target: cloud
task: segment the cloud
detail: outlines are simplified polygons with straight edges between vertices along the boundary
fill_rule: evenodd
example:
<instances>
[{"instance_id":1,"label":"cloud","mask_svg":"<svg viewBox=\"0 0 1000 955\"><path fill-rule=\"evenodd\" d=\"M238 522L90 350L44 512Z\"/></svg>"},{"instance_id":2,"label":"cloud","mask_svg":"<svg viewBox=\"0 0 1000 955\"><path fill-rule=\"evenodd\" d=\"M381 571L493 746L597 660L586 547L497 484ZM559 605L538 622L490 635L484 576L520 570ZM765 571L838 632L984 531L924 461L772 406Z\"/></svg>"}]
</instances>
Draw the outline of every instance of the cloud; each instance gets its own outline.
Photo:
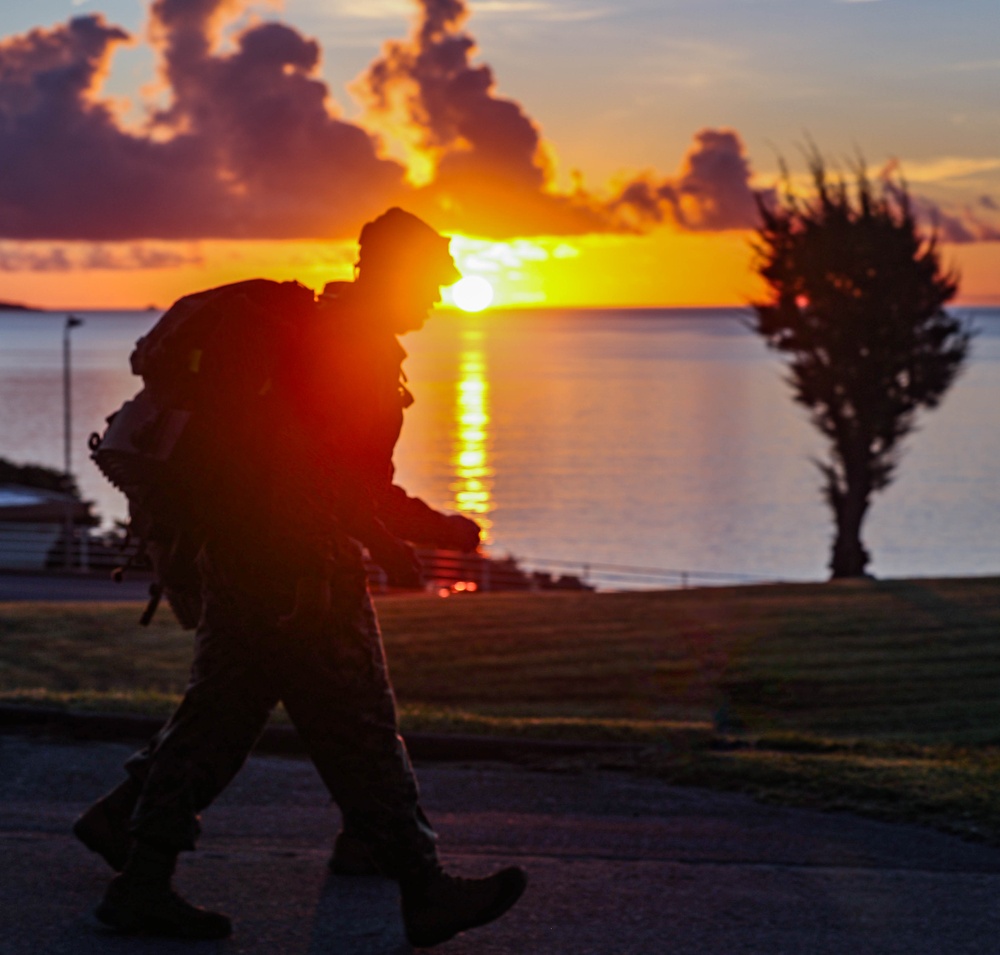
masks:
<instances>
[{"instance_id":1,"label":"cloud","mask_svg":"<svg viewBox=\"0 0 1000 955\"><path fill-rule=\"evenodd\" d=\"M681 228L696 231L711 231L754 228L759 220L754 189L750 186L751 170L744 145L737 131L729 129L704 129L697 132L676 176L657 179L651 174L635 178L623 186L612 207L638 230L670 220Z\"/></svg>"},{"instance_id":2,"label":"cloud","mask_svg":"<svg viewBox=\"0 0 1000 955\"><path fill-rule=\"evenodd\" d=\"M68 255L67 250L59 246L39 249L17 245L11 246L0 244L0 272L64 272L72 270L74 266Z\"/></svg>"},{"instance_id":3,"label":"cloud","mask_svg":"<svg viewBox=\"0 0 1000 955\"><path fill-rule=\"evenodd\" d=\"M175 246L164 247L140 243L106 245L101 243L55 245L26 242L0 243L0 272L67 272L83 270L110 270L123 271L174 268L187 265L202 265L205 261L199 251L179 251Z\"/></svg>"},{"instance_id":4,"label":"cloud","mask_svg":"<svg viewBox=\"0 0 1000 955\"><path fill-rule=\"evenodd\" d=\"M204 264L204 256L198 251L181 252L174 248L164 248L141 243L134 243L123 248L117 245L111 246L96 244L89 246L79 258L77 267L85 269L127 270L140 270L173 268L181 266L199 266Z\"/></svg>"},{"instance_id":5,"label":"cloud","mask_svg":"<svg viewBox=\"0 0 1000 955\"><path fill-rule=\"evenodd\" d=\"M237 36L234 52L221 54L214 48L222 22L242 7L242 0L158 0L151 6L153 38L161 55L173 100L145 134L122 129L110 105L99 98L100 83L115 48L131 38L96 14L0 42L0 234L13 238L121 240L137 238L344 237L357 234L358 225L403 192L403 167L377 156L374 140L364 129L336 117L325 86L316 77L319 48L289 27L276 23L256 24Z\"/></svg>"},{"instance_id":6,"label":"cloud","mask_svg":"<svg viewBox=\"0 0 1000 955\"><path fill-rule=\"evenodd\" d=\"M555 152L524 104L501 94L491 67L478 61L476 42L466 29L470 11L466 0L415 0L413 29L406 39L389 41L352 88L364 108L360 121L346 121L319 74L321 51L317 43L281 21L257 21L228 36L250 0L151 0L149 36L159 59L165 97L141 130L124 127L113 102L100 95L115 50L134 39L98 15L80 16L58 26L0 40L0 238L96 243L197 239L354 239L362 223L393 204L404 204L443 229L485 238L645 231L662 226L695 232L753 229L758 223L751 162L736 129L700 129L672 176L652 171L628 177L608 190L557 187ZM111 253L105 245L75 257L61 250L4 249L0 268L156 267L164 253L143 244ZM985 195L973 208L947 209L921 197L918 212L937 220L943 239L966 242L997 237L994 200ZM946 158L914 169L915 180L928 182L993 171L998 160ZM545 17L560 9L597 15L601 8L542 0L490 0L495 16L516 12ZM377 11L399 11L398 0L380 0Z\"/></svg>"},{"instance_id":7,"label":"cloud","mask_svg":"<svg viewBox=\"0 0 1000 955\"><path fill-rule=\"evenodd\" d=\"M353 88L364 105L368 121L401 147L420 187L413 203L440 223L495 236L520 234L600 231L610 227L610 220L596 202L581 194L558 194L552 187L553 165L539 127L517 101L498 95L491 68L473 63L476 41L462 29L470 11L463 0L420 0L418 17L409 40L389 42Z\"/></svg>"},{"instance_id":8,"label":"cloud","mask_svg":"<svg viewBox=\"0 0 1000 955\"><path fill-rule=\"evenodd\" d=\"M404 171L396 162L378 158L373 137L357 125L337 118L327 87L316 76L321 57L318 45L282 23L262 23L249 28L237 38L237 49L230 55L215 54L205 43L211 23L191 16L191 0L157 0L152 10L162 30L166 74L176 99L164 118L176 131L186 130L212 149L215 168L226 183L233 204L241 210L241 228L254 236L299 237L356 235L356 226L401 195ZM200 0L201 7L238 8L237 0Z\"/></svg>"},{"instance_id":9,"label":"cloud","mask_svg":"<svg viewBox=\"0 0 1000 955\"><path fill-rule=\"evenodd\" d=\"M918 218L931 226L936 232L941 241L956 244L964 244L976 241L979 237L976 231L970 228L961 217L945 213L940 206L928 199L918 196L911 196L911 205Z\"/></svg>"},{"instance_id":10,"label":"cloud","mask_svg":"<svg viewBox=\"0 0 1000 955\"><path fill-rule=\"evenodd\" d=\"M974 242L1000 240L1000 229L984 219L981 213L968 206L963 206L955 210L948 208L926 196L909 192L910 206L917 220L929 226L941 241L956 244L966 244ZM888 161L878 174L885 189L891 194L900 195L899 180L909 181L909 167L904 170L902 163L895 158ZM996 210L997 206L989 196L980 196L976 204L979 209L987 210L987 214Z\"/></svg>"},{"instance_id":11,"label":"cloud","mask_svg":"<svg viewBox=\"0 0 1000 955\"><path fill-rule=\"evenodd\" d=\"M0 170L0 218L4 235L25 238L76 237L78 229L88 233L98 224L107 197L100 185L121 182L121 199L129 202L128 177L122 175L124 166L144 163L144 143L120 133L110 108L96 100L95 93L114 47L130 39L122 29L106 25L100 17L82 17L49 31L38 30L0 42Z\"/></svg>"},{"instance_id":12,"label":"cloud","mask_svg":"<svg viewBox=\"0 0 1000 955\"><path fill-rule=\"evenodd\" d=\"M418 187L410 203L441 226L494 237L540 234L554 235L641 230L666 221L686 229L705 230L743 228L756 223L756 208L749 184L749 167L739 136L731 130L702 130L677 177L658 181L640 177L610 198L578 187L570 192L559 192L554 186L554 152L542 137L541 129L519 102L499 95L491 68L473 62L477 51L474 39L463 29L470 12L464 0L418 0L419 15L408 40L390 41L352 89L366 108L366 121L399 148Z\"/></svg>"},{"instance_id":13,"label":"cloud","mask_svg":"<svg viewBox=\"0 0 1000 955\"><path fill-rule=\"evenodd\" d=\"M419 0L411 37L389 42L354 87L365 108L365 125L345 120L318 74L321 52L317 43L281 22L255 22L221 44L225 29L244 13L248 0L152 0L149 36L158 56L166 97L143 129L126 129L100 89L116 49L134 39L96 14L0 41L0 235L9 239L106 242L145 239L338 239L355 237L361 224L391 204L404 203L442 228L490 237L632 231L667 222L692 231L744 227L754 222L748 163L738 135L730 130L702 130L675 178L639 177L612 195L556 188L554 152L522 104L499 94L491 67L474 62L477 44L464 28L470 12L465 0ZM394 144L400 159L388 157L379 136ZM60 265L57 257L36 260L47 267ZM542 14L550 4L531 3Z\"/></svg>"},{"instance_id":14,"label":"cloud","mask_svg":"<svg viewBox=\"0 0 1000 955\"><path fill-rule=\"evenodd\" d=\"M1000 170L1000 158L941 157L930 161L906 163L905 177L908 183L933 183Z\"/></svg>"},{"instance_id":15,"label":"cloud","mask_svg":"<svg viewBox=\"0 0 1000 955\"><path fill-rule=\"evenodd\" d=\"M913 197L914 208L918 215L935 229L942 241L958 244L988 241L1000 241L1000 229L985 220L969 208L964 208L957 213L949 213L942 209L940 205L924 197Z\"/></svg>"}]
</instances>

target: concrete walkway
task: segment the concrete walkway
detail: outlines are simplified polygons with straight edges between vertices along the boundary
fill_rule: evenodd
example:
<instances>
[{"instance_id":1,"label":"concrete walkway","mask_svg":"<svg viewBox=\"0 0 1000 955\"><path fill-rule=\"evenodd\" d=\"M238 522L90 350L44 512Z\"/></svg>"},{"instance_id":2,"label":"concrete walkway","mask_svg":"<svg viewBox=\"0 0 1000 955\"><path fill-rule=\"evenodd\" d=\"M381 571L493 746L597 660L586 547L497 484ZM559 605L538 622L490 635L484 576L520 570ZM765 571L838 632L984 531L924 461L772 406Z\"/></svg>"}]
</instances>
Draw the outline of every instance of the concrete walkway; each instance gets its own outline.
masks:
<instances>
[{"instance_id":1,"label":"concrete walkway","mask_svg":"<svg viewBox=\"0 0 1000 955\"><path fill-rule=\"evenodd\" d=\"M612 773L554 774L494 764L420 766L426 808L439 831L448 867L464 874L479 874L513 861L527 868L531 884L520 904L498 923L463 935L437 950L455 955L911 955L998 955L1000 951L1000 852L915 827L887 825L852 817L766 807L742 797L674 787ZM178 884L192 900L229 911L237 924L234 938L218 944L125 938L102 929L90 914L109 876L101 861L73 841L68 831L75 814L119 778L120 764L131 748L117 743L67 743L0 734L0 954L5 955L159 955L216 951L252 955L384 955L409 951L402 934L395 885L382 879L329 877L325 865L337 819L309 762L292 758L255 756L220 802L206 814L202 850L183 859Z\"/></svg>"}]
</instances>

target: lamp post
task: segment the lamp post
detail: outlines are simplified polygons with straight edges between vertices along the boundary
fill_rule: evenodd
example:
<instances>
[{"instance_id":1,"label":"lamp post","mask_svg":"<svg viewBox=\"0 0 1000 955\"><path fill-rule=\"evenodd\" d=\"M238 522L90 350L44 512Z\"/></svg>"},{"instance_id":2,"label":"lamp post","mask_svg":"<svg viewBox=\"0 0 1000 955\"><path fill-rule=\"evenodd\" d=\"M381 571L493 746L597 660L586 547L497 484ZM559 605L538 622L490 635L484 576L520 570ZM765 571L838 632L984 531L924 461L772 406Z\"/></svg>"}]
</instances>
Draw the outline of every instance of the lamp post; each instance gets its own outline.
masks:
<instances>
[{"instance_id":1,"label":"lamp post","mask_svg":"<svg viewBox=\"0 0 1000 955\"><path fill-rule=\"evenodd\" d=\"M64 423L64 472L68 480L72 479L71 462L71 424L72 420L71 403L71 367L70 330L83 324L83 319L69 314L66 319L63 331L63 389ZM73 503L67 499L65 511L65 567L69 570L72 566L73 518Z\"/></svg>"}]
</instances>

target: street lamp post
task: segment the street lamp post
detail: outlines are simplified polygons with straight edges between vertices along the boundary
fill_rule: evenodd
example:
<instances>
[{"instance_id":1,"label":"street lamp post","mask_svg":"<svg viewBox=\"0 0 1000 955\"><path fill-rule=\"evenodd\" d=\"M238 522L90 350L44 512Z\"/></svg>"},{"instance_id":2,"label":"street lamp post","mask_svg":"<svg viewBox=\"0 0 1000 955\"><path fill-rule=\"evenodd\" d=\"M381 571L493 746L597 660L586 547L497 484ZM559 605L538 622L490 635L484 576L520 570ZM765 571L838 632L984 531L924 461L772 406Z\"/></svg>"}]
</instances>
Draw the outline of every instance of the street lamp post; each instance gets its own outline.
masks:
<instances>
[{"instance_id":1,"label":"street lamp post","mask_svg":"<svg viewBox=\"0 0 1000 955\"><path fill-rule=\"evenodd\" d=\"M83 324L83 319L69 314L66 319L63 331L63 390L64 422L64 472L67 478L72 480L71 459L71 448L72 436L71 432L72 414L70 330ZM65 567L69 570L72 566L73 518L73 502L67 499L65 510Z\"/></svg>"}]
</instances>

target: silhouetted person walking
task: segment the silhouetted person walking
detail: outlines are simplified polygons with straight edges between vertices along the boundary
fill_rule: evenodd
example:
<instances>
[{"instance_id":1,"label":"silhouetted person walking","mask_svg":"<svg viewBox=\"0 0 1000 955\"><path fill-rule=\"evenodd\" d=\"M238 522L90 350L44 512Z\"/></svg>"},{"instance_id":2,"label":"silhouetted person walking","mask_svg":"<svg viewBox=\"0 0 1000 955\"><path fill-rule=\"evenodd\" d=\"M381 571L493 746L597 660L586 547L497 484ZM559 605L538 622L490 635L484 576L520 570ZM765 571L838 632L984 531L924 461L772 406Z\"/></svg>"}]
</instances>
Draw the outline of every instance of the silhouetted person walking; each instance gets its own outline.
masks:
<instances>
[{"instance_id":1,"label":"silhouetted person walking","mask_svg":"<svg viewBox=\"0 0 1000 955\"><path fill-rule=\"evenodd\" d=\"M465 517L440 514L392 484L392 454L411 396L402 382L403 351L395 336L421 328L443 285L459 278L445 238L404 210L392 209L363 228L355 282L330 284L320 298L292 283L248 282L188 297L174 306L181 320L198 309L214 308L216 341L238 311L240 326L223 358L212 364L210 352L185 340L182 322L140 341L132 360L155 400L169 405L174 384L161 368L179 368L207 394L186 424L181 504L194 528L181 552L196 552L202 598L190 684L178 709L146 749L128 761L128 780L85 812L73 829L77 837L119 871L96 912L102 922L122 930L199 938L221 938L232 931L228 917L190 905L171 889L178 852L193 849L200 830L198 813L213 801L241 767L277 703L283 702L345 821L330 864L337 873L381 873L399 881L405 930L413 946L430 946L498 917L517 901L527 882L523 871L513 866L484 879L457 879L442 872L434 833L420 807L416 782L401 736L376 617L368 594L361 544L396 585L418 585L419 565L407 540L472 551L478 546L479 528ZM179 341L185 342L181 361L162 359Z\"/></svg>"}]
</instances>

